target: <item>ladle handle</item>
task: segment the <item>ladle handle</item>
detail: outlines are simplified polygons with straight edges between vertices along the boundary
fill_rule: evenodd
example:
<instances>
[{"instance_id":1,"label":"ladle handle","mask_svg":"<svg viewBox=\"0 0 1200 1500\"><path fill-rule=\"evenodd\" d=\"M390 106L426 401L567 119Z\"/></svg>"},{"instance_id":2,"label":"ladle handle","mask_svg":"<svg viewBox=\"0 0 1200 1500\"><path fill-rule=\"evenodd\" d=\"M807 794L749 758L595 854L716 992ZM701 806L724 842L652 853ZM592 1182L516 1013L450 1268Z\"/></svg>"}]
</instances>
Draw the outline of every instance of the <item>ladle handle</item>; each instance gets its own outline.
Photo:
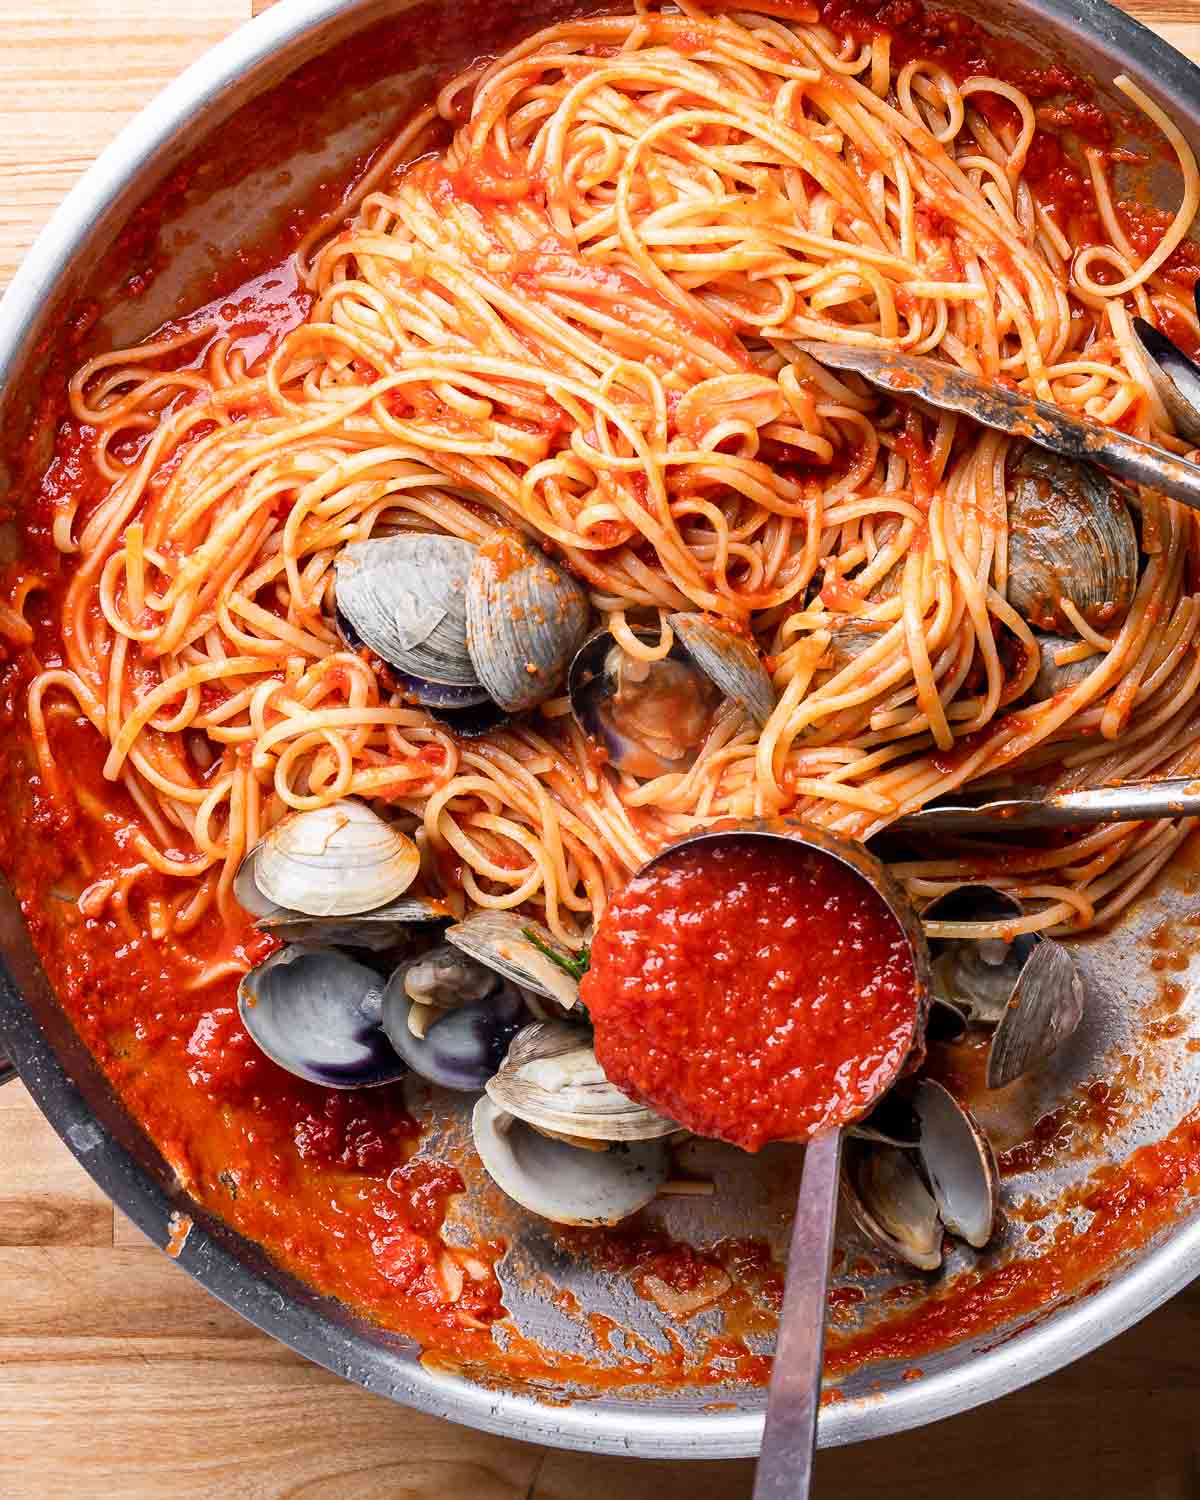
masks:
<instances>
[{"instance_id":1,"label":"ladle handle","mask_svg":"<svg viewBox=\"0 0 1200 1500\"><path fill-rule=\"evenodd\" d=\"M804 1500L810 1492L820 1398L827 1290L836 1216L842 1132L835 1129L818 1136L807 1147L788 1257L785 1293L777 1338L762 1447L756 1471L753 1500Z\"/></svg>"},{"instance_id":2,"label":"ladle handle","mask_svg":"<svg viewBox=\"0 0 1200 1500\"><path fill-rule=\"evenodd\" d=\"M897 820L888 831L934 833L979 834L1194 816L1200 813L1200 778L1175 777L1064 791L1039 798L1007 798L976 804L938 803Z\"/></svg>"}]
</instances>

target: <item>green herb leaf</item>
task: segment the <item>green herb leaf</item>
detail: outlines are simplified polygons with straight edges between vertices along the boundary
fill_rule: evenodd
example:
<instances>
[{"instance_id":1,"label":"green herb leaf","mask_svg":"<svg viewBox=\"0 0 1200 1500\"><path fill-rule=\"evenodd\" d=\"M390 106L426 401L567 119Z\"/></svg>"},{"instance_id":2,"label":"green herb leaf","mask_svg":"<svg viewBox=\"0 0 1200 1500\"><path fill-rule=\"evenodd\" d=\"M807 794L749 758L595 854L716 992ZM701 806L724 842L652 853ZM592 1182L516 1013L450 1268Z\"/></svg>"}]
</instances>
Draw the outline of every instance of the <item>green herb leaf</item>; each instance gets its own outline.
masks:
<instances>
[{"instance_id":1,"label":"green herb leaf","mask_svg":"<svg viewBox=\"0 0 1200 1500\"><path fill-rule=\"evenodd\" d=\"M531 927L525 927L522 931L524 937L557 966L577 981L587 972L590 962L590 949L586 946L573 956L565 954L552 947Z\"/></svg>"}]
</instances>

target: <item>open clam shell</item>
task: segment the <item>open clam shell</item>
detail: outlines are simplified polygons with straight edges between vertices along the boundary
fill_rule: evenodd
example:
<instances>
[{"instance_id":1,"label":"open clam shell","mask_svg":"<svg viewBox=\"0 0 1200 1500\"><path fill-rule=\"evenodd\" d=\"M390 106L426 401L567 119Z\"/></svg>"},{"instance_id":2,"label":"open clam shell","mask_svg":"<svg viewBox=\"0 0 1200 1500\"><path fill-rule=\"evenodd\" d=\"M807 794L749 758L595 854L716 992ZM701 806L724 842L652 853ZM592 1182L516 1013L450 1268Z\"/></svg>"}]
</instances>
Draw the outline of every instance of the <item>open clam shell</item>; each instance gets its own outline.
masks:
<instances>
[{"instance_id":1,"label":"open clam shell","mask_svg":"<svg viewBox=\"0 0 1200 1500\"><path fill-rule=\"evenodd\" d=\"M1065 598L1091 626L1100 630L1126 614L1138 580L1138 546L1132 520L1119 488L1094 466L1073 463L1030 444L1010 468L1008 479L1008 600L1029 623L1047 631L1068 634L1074 627L1062 608Z\"/></svg>"},{"instance_id":2,"label":"open clam shell","mask_svg":"<svg viewBox=\"0 0 1200 1500\"><path fill-rule=\"evenodd\" d=\"M442 1087L468 1092L481 1091L500 1065L514 1036L529 1018L519 992L492 971L446 944L405 961L393 972L383 992L381 1024L393 1048L416 1074ZM414 1007L422 1011L425 1019L420 1029L411 1024Z\"/></svg>"},{"instance_id":3,"label":"open clam shell","mask_svg":"<svg viewBox=\"0 0 1200 1500\"><path fill-rule=\"evenodd\" d=\"M662 1141L626 1142L601 1151L582 1150L535 1130L484 1095L475 1105L472 1121L474 1143L485 1170L508 1197L545 1220L575 1226L614 1226L651 1202L669 1175L670 1153Z\"/></svg>"},{"instance_id":4,"label":"open clam shell","mask_svg":"<svg viewBox=\"0 0 1200 1500\"><path fill-rule=\"evenodd\" d=\"M989 1089L1003 1088L1048 1059L1077 1028L1082 1018L1085 1000L1082 979L1068 948L1052 938L1042 938L1035 946L1021 970L1010 999L997 1026L988 1055L986 1079Z\"/></svg>"},{"instance_id":5,"label":"open clam shell","mask_svg":"<svg viewBox=\"0 0 1200 1500\"><path fill-rule=\"evenodd\" d=\"M930 936L935 998L941 1007L950 1006L959 1010L972 1023L995 1025L1005 1011L1022 968L1037 940L1026 935L1010 943L1001 938L949 938L937 935L937 926L950 923L1001 924L1018 920L1024 914L1020 902L1010 894L982 883L964 883L936 898L921 913L922 922Z\"/></svg>"},{"instance_id":6,"label":"open clam shell","mask_svg":"<svg viewBox=\"0 0 1200 1500\"><path fill-rule=\"evenodd\" d=\"M563 568L514 532L498 531L477 549L468 577L466 600L467 648L479 682L502 709L515 714L533 707L554 693L587 632L589 604L585 589Z\"/></svg>"},{"instance_id":7,"label":"open clam shell","mask_svg":"<svg viewBox=\"0 0 1200 1500\"><path fill-rule=\"evenodd\" d=\"M359 801L348 797L325 807L289 814L272 827L245 856L234 879L234 897L254 916L271 917L280 909L315 917L348 917L379 908L403 895L419 872L420 856L414 842Z\"/></svg>"},{"instance_id":8,"label":"open clam shell","mask_svg":"<svg viewBox=\"0 0 1200 1500\"><path fill-rule=\"evenodd\" d=\"M335 950L295 944L278 951L243 977L238 989L238 1011L251 1038L266 1055L289 1072L320 1086L345 1089L380 1085L397 1080L407 1072L406 1065L393 1050L381 1028L383 983L375 971Z\"/></svg>"},{"instance_id":9,"label":"open clam shell","mask_svg":"<svg viewBox=\"0 0 1200 1500\"><path fill-rule=\"evenodd\" d=\"M1068 947L1041 934L1019 933L1011 937L947 938L938 934L939 925L954 923L1005 923L1022 915L1020 903L1009 894L981 884L964 884L938 898L922 911L922 921L930 932L936 1016L940 1019L956 1008L973 1023L996 1027L988 1055L986 1080L989 1088L1003 1088L1048 1059L1077 1028L1082 1018L1085 1000L1082 978ZM940 1039L955 1039L942 1031Z\"/></svg>"},{"instance_id":10,"label":"open clam shell","mask_svg":"<svg viewBox=\"0 0 1200 1500\"><path fill-rule=\"evenodd\" d=\"M1166 335L1142 318L1136 317L1132 320L1134 333L1145 359L1145 364L1156 393L1179 436L1186 442L1200 445L1200 367ZM1197 291L1197 308L1200 313L1200 291Z\"/></svg>"},{"instance_id":11,"label":"open clam shell","mask_svg":"<svg viewBox=\"0 0 1200 1500\"><path fill-rule=\"evenodd\" d=\"M861 1230L880 1247L919 1270L936 1270L942 1265L945 1233L981 1249L992 1238L999 1213L999 1174L991 1145L973 1117L937 1082L923 1078L912 1091L911 1106L919 1131L915 1146L886 1144L859 1131L851 1131L845 1145L842 1182L843 1202Z\"/></svg>"},{"instance_id":12,"label":"open clam shell","mask_svg":"<svg viewBox=\"0 0 1200 1500\"><path fill-rule=\"evenodd\" d=\"M545 950L561 953L566 960L575 957L555 940L547 930L534 920L506 910L481 909L471 913L462 921L446 930L445 939L464 953L484 964L518 985L555 1002L569 1010L578 1004L579 982L550 958ZM543 946L539 948L527 935L531 931Z\"/></svg>"},{"instance_id":13,"label":"open clam shell","mask_svg":"<svg viewBox=\"0 0 1200 1500\"><path fill-rule=\"evenodd\" d=\"M538 1129L583 1140L612 1142L652 1140L675 1133L679 1126L630 1099L608 1081L598 1063L588 1034L574 1026L558 1022L537 1022L519 1031L498 1071L487 1084L488 1095L499 1108Z\"/></svg>"},{"instance_id":14,"label":"open clam shell","mask_svg":"<svg viewBox=\"0 0 1200 1500\"><path fill-rule=\"evenodd\" d=\"M855 1223L871 1241L909 1265L925 1271L937 1270L942 1262L944 1233L936 1203L909 1152L895 1147L874 1145L849 1139L845 1142L842 1181L842 1199Z\"/></svg>"},{"instance_id":15,"label":"open clam shell","mask_svg":"<svg viewBox=\"0 0 1200 1500\"><path fill-rule=\"evenodd\" d=\"M991 1144L971 1114L963 1108L943 1086L930 1078L919 1081L912 1096L912 1107L920 1125L919 1156L945 1231L976 1248L982 1248L992 1238L999 1212L999 1172Z\"/></svg>"},{"instance_id":16,"label":"open clam shell","mask_svg":"<svg viewBox=\"0 0 1200 1500\"><path fill-rule=\"evenodd\" d=\"M668 657L650 662L630 656L604 628L590 635L576 654L568 672L568 689L572 712L581 729L603 748L612 767L643 779L688 769L699 752L721 699L719 691L676 640ZM632 633L649 644L657 643L657 633L637 628Z\"/></svg>"},{"instance_id":17,"label":"open clam shell","mask_svg":"<svg viewBox=\"0 0 1200 1500\"><path fill-rule=\"evenodd\" d=\"M765 725L776 707L776 696L773 685L759 654L750 640L720 627L703 615L694 613L674 613L667 618L682 648L724 698L737 702L761 729Z\"/></svg>"},{"instance_id":18,"label":"open clam shell","mask_svg":"<svg viewBox=\"0 0 1200 1500\"><path fill-rule=\"evenodd\" d=\"M358 915L317 917L282 908L272 907L258 918L256 925L287 943L318 943L330 947L350 947L382 952L395 947L436 924L450 920L451 914L443 901L425 897L402 896L396 900Z\"/></svg>"},{"instance_id":19,"label":"open clam shell","mask_svg":"<svg viewBox=\"0 0 1200 1500\"><path fill-rule=\"evenodd\" d=\"M432 533L404 533L345 545L335 561L335 595L338 612L367 647L408 679L413 694L422 702L423 684L435 684L432 700L444 707L460 707L486 699L467 648L466 602L467 582L476 552L474 545L458 538ZM445 701L444 687L468 689Z\"/></svg>"}]
</instances>

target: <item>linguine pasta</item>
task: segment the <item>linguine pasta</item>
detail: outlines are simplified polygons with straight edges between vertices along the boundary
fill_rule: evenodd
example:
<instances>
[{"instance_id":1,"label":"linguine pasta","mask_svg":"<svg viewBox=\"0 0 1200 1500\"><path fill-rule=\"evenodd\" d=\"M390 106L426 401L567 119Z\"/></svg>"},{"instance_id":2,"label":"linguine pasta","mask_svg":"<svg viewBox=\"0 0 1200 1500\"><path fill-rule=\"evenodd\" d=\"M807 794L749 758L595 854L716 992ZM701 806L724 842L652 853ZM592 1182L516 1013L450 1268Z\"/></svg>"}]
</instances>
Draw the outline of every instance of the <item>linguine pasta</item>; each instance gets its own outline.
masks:
<instances>
[{"instance_id":1,"label":"linguine pasta","mask_svg":"<svg viewBox=\"0 0 1200 1500\"><path fill-rule=\"evenodd\" d=\"M186 931L214 904L237 923L231 880L247 848L280 815L354 794L387 805L417 832L428 887L462 906L531 907L569 944L653 849L710 821L788 813L858 839L962 784L1026 773L1063 787L1199 768L1200 612L1191 513L1146 493L1136 498L1144 558L1129 610L1099 626L1079 615L1057 661L1087 663L1071 688L1038 698L1039 638L1008 601L1007 438L893 403L817 365L796 343L814 338L935 356L1184 452L1142 368L1130 313L1195 321L1188 295L1162 272L1200 204L1200 179L1190 150L1164 112L1127 79L1115 84L1172 145L1182 178L1181 206L1154 252L1140 260L1117 215L1103 152L1086 153L1106 242L1076 251L1023 174L1037 123L1030 98L1003 79L955 80L930 61L893 66L887 37L846 43L824 27L739 8L719 15L684 1L678 13L636 12L555 25L445 86L297 252L312 304L306 319L255 361L205 327L90 359L70 383L71 413L91 429L108 494L85 516L64 499L53 532L72 569L61 621L66 663L34 679L29 719L48 784L70 773L55 762L46 714L72 699L109 746L105 772L139 807L128 869L84 892L92 912L130 899L140 874L169 875L174 894L151 915L160 930ZM652 659L671 650L670 611L699 610L753 636L768 661L779 703L762 732L732 703L719 712L691 769L640 781L603 763L558 698L478 740L462 739L396 693L333 623L333 563L344 544L398 529L440 531L480 543L498 526L516 527L566 560L627 652ZM1192 823L1110 826L1004 856L967 844L895 867L919 902L976 873L1021 898L1025 930L1076 930L1111 918L1155 876ZM993 126L978 107L982 94L1008 101L1012 124ZM20 598L0 614L5 635L26 629ZM985 936L990 929L944 924L936 933ZM657 644L630 633L651 621Z\"/></svg>"}]
</instances>

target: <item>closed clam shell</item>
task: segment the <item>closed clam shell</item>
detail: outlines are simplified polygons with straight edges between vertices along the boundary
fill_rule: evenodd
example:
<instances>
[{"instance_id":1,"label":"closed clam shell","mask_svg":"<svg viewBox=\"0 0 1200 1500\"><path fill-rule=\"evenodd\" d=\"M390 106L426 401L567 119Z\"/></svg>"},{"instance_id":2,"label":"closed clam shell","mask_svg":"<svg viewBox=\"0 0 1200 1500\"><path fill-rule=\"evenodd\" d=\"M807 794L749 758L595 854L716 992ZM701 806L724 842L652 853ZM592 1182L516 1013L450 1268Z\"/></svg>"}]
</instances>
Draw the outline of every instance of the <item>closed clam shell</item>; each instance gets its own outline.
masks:
<instances>
[{"instance_id":1,"label":"closed clam shell","mask_svg":"<svg viewBox=\"0 0 1200 1500\"><path fill-rule=\"evenodd\" d=\"M772 682L754 645L746 637L730 632L698 613L674 613L667 618L677 639L692 660L725 698L735 701L744 709L760 728L766 724L776 706L776 696Z\"/></svg>"},{"instance_id":2,"label":"closed clam shell","mask_svg":"<svg viewBox=\"0 0 1200 1500\"><path fill-rule=\"evenodd\" d=\"M510 713L522 712L545 700L556 690L587 632L589 604L585 590L567 571L513 531L497 531L477 549L470 569L466 598L466 643L477 679L495 702Z\"/></svg>"},{"instance_id":3,"label":"closed clam shell","mask_svg":"<svg viewBox=\"0 0 1200 1500\"><path fill-rule=\"evenodd\" d=\"M608 1081L598 1063L588 1034L573 1025L557 1022L536 1022L518 1033L496 1075L487 1084L488 1095L498 1107L541 1130L582 1139L614 1142L657 1139L676 1132L679 1126L630 1099Z\"/></svg>"},{"instance_id":4,"label":"closed clam shell","mask_svg":"<svg viewBox=\"0 0 1200 1500\"><path fill-rule=\"evenodd\" d=\"M1011 467L1008 478L1008 600L1029 623L1047 631L1070 634L1075 630L1061 603L1068 599L1087 623L1099 631L1123 617L1131 603L1138 578L1138 547L1132 520L1120 490L1098 470L1028 446Z\"/></svg>"},{"instance_id":5,"label":"closed clam shell","mask_svg":"<svg viewBox=\"0 0 1200 1500\"><path fill-rule=\"evenodd\" d=\"M652 1202L669 1173L670 1156L663 1141L631 1141L601 1151L583 1150L535 1130L484 1095L475 1105L472 1118L474 1144L487 1173L510 1199L551 1222L580 1226L615 1225Z\"/></svg>"},{"instance_id":6,"label":"closed clam shell","mask_svg":"<svg viewBox=\"0 0 1200 1500\"><path fill-rule=\"evenodd\" d=\"M376 972L337 950L299 943L279 950L243 977L238 989L238 1011L249 1035L266 1056L290 1073L324 1087L348 1089L375 1086L399 1080L408 1070L380 1028L383 984Z\"/></svg>"},{"instance_id":7,"label":"closed clam shell","mask_svg":"<svg viewBox=\"0 0 1200 1500\"><path fill-rule=\"evenodd\" d=\"M350 917L378 908L401 897L417 876L421 857L413 841L373 812L367 804L349 797L318 809L289 814L268 831L250 853L238 873L242 891L253 889L260 903L313 917ZM269 917L273 912L258 910L252 914Z\"/></svg>"},{"instance_id":8,"label":"closed clam shell","mask_svg":"<svg viewBox=\"0 0 1200 1500\"><path fill-rule=\"evenodd\" d=\"M397 671L417 680L477 690L479 702L483 697L467 647L467 582L477 548L463 539L437 534L407 533L373 539L343 546L334 566L336 606L356 637ZM463 706L464 695L459 693L451 706Z\"/></svg>"}]
</instances>

